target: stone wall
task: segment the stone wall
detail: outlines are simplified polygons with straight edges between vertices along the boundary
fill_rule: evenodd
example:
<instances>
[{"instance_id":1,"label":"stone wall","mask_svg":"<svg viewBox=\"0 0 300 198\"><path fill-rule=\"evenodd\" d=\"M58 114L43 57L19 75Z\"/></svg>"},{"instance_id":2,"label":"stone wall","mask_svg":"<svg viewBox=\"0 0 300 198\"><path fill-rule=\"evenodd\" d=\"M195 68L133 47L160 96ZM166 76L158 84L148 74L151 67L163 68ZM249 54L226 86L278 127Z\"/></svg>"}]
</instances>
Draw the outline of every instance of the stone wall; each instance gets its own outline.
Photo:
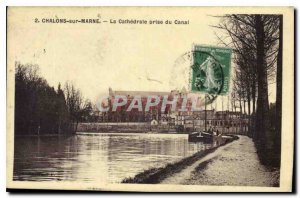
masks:
<instances>
[{"instance_id":1,"label":"stone wall","mask_svg":"<svg viewBox=\"0 0 300 198\"><path fill-rule=\"evenodd\" d=\"M152 132L174 132L176 131L174 126L162 125L152 126L148 123L79 123L77 127L77 132L125 132L123 133L129 132L127 133L134 132L145 132L143 133Z\"/></svg>"}]
</instances>

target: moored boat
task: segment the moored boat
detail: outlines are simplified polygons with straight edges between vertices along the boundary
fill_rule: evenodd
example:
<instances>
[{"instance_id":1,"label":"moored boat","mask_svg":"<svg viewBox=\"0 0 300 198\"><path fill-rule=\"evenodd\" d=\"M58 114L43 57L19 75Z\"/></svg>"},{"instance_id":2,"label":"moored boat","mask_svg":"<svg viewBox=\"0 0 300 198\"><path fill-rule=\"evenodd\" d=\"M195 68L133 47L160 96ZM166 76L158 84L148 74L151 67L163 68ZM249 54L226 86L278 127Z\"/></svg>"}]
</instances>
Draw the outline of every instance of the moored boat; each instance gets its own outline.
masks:
<instances>
[{"instance_id":1,"label":"moored boat","mask_svg":"<svg viewBox=\"0 0 300 198\"><path fill-rule=\"evenodd\" d=\"M188 139L189 142L197 142L201 141L205 142L203 141L208 142L213 141L213 134L206 132L193 132L189 134Z\"/></svg>"}]
</instances>

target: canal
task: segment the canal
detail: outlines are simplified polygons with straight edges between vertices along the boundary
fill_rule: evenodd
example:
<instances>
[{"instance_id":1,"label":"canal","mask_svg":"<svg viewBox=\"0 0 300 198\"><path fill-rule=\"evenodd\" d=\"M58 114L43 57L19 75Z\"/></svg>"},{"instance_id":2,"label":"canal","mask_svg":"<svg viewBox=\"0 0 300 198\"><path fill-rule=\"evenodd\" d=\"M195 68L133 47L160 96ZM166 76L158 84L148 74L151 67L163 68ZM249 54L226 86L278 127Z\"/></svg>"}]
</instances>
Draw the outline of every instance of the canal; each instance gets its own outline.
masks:
<instances>
[{"instance_id":1,"label":"canal","mask_svg":"<svg viewBox=\"0 0 300 198\"><path fill-rule=\"evenodd\" d=\"M100 183L118 183L127 177L131 177L147 169L155 167L159 167L171 162L174 162L191 155L198 151L207 149L212 147L212 144L196 143L189 143L187 134L152 134L124 133L120 134L96 133L80 133L70 137L17 137L15 141L14 166L14 172L13 179L17 181L74 181Z\"/></svg>"}]
</instances>

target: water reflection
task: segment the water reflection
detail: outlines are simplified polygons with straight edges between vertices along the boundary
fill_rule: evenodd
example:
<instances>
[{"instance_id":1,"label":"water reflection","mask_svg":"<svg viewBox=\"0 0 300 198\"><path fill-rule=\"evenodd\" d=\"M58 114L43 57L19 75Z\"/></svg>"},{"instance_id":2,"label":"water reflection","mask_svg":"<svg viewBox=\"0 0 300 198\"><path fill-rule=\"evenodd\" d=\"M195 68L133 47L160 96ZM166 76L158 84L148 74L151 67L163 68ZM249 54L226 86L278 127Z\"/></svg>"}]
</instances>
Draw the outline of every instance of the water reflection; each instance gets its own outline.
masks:
<instances>
[{"instance_id":1,"label":"water reflection","mask_svg":"<svg viewBox=\"0 0 300 198\"><path fill-rule=\"evenodd\" d=\"M183 134L111 134L86 133L79 134L68 138L60 137L28 137L16 138L15 145L14 176L14 180L38 181L79 181L105 183L110 182L119 182L126 177L133 176L142 171L149 168L162 166L168 163L180 160L181 158L189 156L200 150L204 150L211 147L211 144L197 143L189 143L187 135Z\"/></svg>"}]
</instances>

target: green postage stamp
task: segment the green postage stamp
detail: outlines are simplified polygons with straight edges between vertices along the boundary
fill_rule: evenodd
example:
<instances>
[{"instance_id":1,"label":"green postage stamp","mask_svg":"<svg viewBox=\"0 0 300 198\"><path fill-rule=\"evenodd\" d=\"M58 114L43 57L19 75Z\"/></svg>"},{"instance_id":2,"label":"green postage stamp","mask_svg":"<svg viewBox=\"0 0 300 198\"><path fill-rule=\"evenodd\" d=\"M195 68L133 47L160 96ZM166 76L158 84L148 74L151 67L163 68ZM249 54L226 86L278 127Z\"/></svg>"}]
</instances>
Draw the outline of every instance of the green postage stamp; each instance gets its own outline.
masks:
<instances>
[{"instance_id":1,"label":"green postage stamp","mask_svg":"<svg viewBox=\"0 0 300 198\"><path fill-rule=\"evenodd\" d=\"M208 46L195 45L193 51L192 69L191 84L191 90L195 92L200 92L210 94L221 95L225 95L228 93L230 81L230 76L231 58L232 50L229 48L214 47Z\"/></svg>"}]
</instances>

